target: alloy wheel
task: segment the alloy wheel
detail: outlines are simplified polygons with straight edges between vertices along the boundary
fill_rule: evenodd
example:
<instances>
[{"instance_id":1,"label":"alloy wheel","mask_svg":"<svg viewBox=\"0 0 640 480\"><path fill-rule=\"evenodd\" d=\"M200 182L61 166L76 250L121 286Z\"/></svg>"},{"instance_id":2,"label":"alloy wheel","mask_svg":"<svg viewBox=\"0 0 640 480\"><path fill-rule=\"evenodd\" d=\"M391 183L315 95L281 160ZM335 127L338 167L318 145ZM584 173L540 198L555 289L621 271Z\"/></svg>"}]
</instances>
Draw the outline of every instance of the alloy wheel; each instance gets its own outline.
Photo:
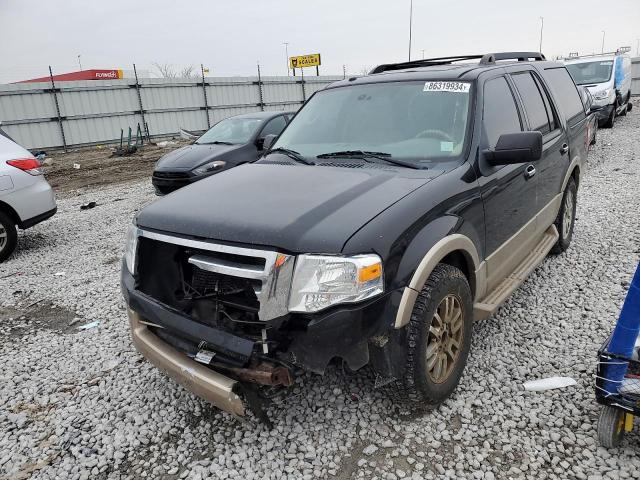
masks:
<instances>
[{"instance_id":1,"label":"alloy wheel","mask_svg":"<svg viewBox=\"0 0 640 480\"><path fill-rule=\"evenodd\" d=\"M5 228L1 223L0 226L0 252L4 249L6 245L8 240L8 236L7 232Z\"/></svg>"},{"instance_id":2,"label":"alloy wheel","mask_svg":"<svg viewBox=\"0 0 640 480\"><path fill-rule=\"evenodd\" d=\"M463 310L461 301L455 294L449 294L442 299L433 316L429 330L429 336L426 351L426 368L429 379L434 383L443 383L448 379L454 369L463 344Z\"/></svg>"},{"instance_id":3,"label":"alloy wheel","mask_svg":"<svg viewBox=\"0 0 640 480\"><path fill-rule=\"evenodd\" d=\"M573 196L569 191L565 198L564 212L563 219L563 238L566 239L569 235L573 219L574 211L574 201Z\"/></svg>"}]
</instances>

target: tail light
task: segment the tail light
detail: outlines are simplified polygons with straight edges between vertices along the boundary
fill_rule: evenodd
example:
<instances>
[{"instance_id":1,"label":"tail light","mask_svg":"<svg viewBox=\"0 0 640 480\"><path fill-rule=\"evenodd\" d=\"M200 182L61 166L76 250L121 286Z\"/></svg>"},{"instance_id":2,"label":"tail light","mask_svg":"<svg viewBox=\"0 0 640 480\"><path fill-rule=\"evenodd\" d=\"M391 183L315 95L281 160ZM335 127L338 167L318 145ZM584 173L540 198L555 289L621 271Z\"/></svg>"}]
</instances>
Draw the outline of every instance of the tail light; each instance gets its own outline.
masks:
<instances>
[{"instance_id":1,"label":"tail light","mask_svg":"<svg viewBox=\"0 0 640 480\"><path fill-rule=\"evenodd\" d=\"M32 175L40 175L43 173L42 171L40 162L34 158L25 158L21 159L9 160L6 163L12 166Z\"/></svg>"}]
</instances>

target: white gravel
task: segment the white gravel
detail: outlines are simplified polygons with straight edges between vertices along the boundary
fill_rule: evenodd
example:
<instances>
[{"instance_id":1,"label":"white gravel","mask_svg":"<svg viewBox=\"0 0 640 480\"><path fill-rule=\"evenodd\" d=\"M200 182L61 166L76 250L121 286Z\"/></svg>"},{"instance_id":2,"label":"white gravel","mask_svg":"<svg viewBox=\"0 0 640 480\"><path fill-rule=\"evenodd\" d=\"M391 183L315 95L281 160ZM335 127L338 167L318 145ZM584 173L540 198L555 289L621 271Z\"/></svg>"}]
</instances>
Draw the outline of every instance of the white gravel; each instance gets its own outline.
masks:
<instances>
[{"instance_id":1,"label":"white gravel","mask_svg":"<svg viewBox=\"0 0 640 480\"><path fill-rule=\"evenodd\" d=\"M0 269L0 478L234 478L243 479L292 478L376 478L381 479L428 478L640 478L640 437L636 430L617 451L597 447L595 427L599 408L594 400L593 379L597 350L611 330L640 255L639 185L640 179L640 106L617 123L614 131L600 129L588 172L580 187L575 237L568 253L547 259L496 315L475 325L473 350L462 383L454 396L434 412L398 414L365 373L349 377L335 370L324 377L305 376L288 396L269 410L276 427L271 432L259 424L241 423L209 406L152 368L132 348L119 287L119 263L126 227L135 210L154 198L148 183L114 187L61 200L58 214L52 219L20 235L19 252ZM542 393L524 392L522 384L527 380L556 375L574 377L579 385ZM96 200L99 205L93 210L79 211L80 204ZM99 320L97 328L81 331L76 327Z\"/></svg>"}]
</instances>

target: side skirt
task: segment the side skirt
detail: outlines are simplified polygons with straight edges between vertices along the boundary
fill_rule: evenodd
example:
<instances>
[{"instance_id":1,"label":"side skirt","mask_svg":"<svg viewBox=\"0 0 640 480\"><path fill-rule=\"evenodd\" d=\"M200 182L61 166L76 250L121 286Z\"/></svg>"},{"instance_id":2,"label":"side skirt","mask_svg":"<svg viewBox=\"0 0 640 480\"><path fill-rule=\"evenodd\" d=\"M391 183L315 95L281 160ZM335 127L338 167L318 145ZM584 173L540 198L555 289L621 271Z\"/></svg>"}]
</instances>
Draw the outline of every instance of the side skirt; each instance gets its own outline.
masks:
<instances>
[{"instance_id":1,"label":"side skirt","mask_svg":"<svg viewBox=\"0 0 640 480\"><path fill-rule=\"evenodd\" d=\"M512 273L505 278L491 291L480 301L474 304L474 320L480 320L487 318L495 312L504 302L526 279L538 265L540 265L558 239L559 235L555 225L551 225L544 233L539 241L526 257L516 266Z\"/></svg>"}]
</instances>

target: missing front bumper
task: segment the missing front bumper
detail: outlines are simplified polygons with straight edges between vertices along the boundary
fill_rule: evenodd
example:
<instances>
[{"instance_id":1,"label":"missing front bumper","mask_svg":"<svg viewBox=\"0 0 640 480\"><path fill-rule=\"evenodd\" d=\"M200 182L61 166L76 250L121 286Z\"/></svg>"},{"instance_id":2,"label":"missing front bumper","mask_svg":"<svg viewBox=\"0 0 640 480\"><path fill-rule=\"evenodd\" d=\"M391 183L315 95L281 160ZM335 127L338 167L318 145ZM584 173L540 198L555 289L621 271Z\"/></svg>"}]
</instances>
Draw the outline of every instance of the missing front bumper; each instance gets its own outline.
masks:
<instances>
[{"instance_id":1,"label":"missing front bumper","mask_svg":"<svg viewBox=\"0 0 640 480\"><path fill-rule=\"evenodd\" d=\"M246 412L245 404L236 392L239 387L238 382L206 367L192 360L160 339L149 330L138 313L128 308L128 310L133 342L137 350L154 365L190 391L224 411L240 417L245 416Z\"/></svg>"}]
</instances>

